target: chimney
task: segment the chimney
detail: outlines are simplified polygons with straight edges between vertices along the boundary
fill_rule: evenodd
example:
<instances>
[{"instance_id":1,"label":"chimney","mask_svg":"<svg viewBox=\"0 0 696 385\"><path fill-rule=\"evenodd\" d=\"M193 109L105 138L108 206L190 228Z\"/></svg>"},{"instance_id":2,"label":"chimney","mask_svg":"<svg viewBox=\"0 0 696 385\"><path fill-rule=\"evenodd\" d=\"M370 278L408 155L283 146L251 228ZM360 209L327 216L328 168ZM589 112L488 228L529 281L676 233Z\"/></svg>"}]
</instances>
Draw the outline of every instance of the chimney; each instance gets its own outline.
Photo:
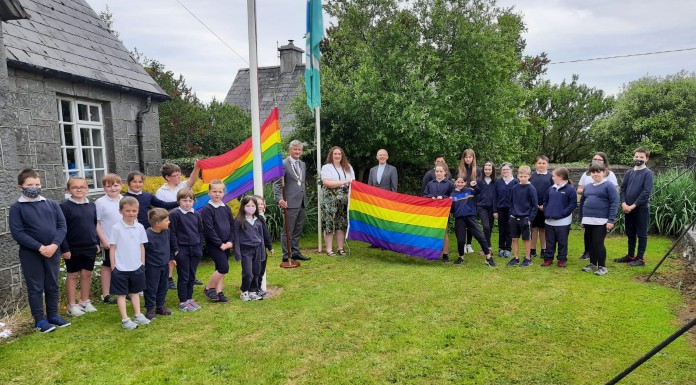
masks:
<instances>
[{"instance_id":1,"label":"chimney","mask_svg":"<svg viewBox=\"0 0 696 385\"><path fill-rule=\"evenodd\" d=\"M302 56L304 51L293 44L293 40L289 40L287 45L285 45L279 48L278 49L280 57L280 70L281 74L286 73L293 72L296 65L302 65Z\"/></svg>"}]
</instances>

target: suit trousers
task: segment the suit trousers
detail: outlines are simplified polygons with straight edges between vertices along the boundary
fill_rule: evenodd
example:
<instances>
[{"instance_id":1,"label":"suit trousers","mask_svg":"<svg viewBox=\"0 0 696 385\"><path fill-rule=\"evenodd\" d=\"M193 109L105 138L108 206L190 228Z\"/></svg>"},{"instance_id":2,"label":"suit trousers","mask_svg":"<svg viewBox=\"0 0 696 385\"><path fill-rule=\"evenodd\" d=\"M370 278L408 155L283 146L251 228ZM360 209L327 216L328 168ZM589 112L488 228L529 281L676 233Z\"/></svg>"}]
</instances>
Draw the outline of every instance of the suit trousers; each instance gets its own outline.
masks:
<instances>
[{"instance_id":1,"label":"suit trousers","mask_svg":"<svg viewBox=\"0 0 696 385\"><path fill-rule=\"evenodd\" d=\"M299 241L302 235L305 216L305 210L304 206L299 208L288 208L288 220L287 227L289 230L291 237L291 248L290 253L288 256L287 243L285 225L281 235L282 257L285 258L296 256L300 254Z\"/></svg>"}]
</instances>

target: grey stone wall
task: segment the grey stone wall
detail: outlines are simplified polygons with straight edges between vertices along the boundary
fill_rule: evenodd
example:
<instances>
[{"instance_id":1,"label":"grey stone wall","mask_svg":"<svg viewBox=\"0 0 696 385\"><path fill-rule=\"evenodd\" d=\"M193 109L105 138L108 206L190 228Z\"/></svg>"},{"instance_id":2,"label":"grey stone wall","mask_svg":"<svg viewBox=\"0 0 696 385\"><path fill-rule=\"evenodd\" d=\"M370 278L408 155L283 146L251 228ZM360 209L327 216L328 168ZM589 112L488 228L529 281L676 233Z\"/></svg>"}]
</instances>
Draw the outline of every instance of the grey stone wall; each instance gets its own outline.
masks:
<instances>
[{"instance_id":1,"label":"grey stone wall","mask_svg":"<svg viewBox=\"0 0 696 385\"><path fill-rule=\"evenodd\" d=\"M138 112L146 107L146 101L144 97L99 87L52 78L45 78L41 75L13 68L7 69L4 76L0 67L0 160L0 187L4 193L0 195L0 306L20 296L23 283L18 260L16 243L11 238L7 224L8 207L18 199L16 176L21 168L32 167L40 173L45 197L57 200L63 200L65 181L60 147L61 143L56 100L58 96L71 97L87 101L101 103L104 117L108 169L124 178L130 172L138 169L138 162L136 117ZM153 102L150 112L143 116L145 174L157 176L161 163L161 154L157 103ZM1 63L6 63L5 57L0 57ZM3 91L3 81L7 85Z\"/></svg>"}]
</instances>

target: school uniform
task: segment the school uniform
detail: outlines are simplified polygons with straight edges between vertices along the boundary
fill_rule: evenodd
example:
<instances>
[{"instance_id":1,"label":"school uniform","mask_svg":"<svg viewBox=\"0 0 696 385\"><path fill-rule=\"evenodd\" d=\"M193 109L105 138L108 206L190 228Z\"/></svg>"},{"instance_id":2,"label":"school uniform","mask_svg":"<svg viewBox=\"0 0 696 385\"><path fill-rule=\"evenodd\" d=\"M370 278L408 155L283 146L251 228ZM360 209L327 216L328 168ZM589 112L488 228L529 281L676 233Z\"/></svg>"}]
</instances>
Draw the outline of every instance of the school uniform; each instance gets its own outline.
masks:
<instances>
[{"instance_id":1,"label":"school uniform","mask_svg":"<svg viewBox=\"0 0 696 385\"><path fill-rule=\"evenodd\" d=\"M177 207L178 205L177 201L171 202L166 202L159 199L149 192L142 191L137 193L129 190L123 195L133 197L139 202L139 208L137 220L145 229L149 228L150 226L148 219L148 212L153 206L170 210Z\"/></svg>"},{"instance_id":2,"label":"school uniform","mask_svg":"<svg viewBox=\"0 0 696 385\"><path fill-rule=\"evenodd\" d=\"M126 295L140 292L146 290L145 269L141 259L141 245L147 243L148 239L145 230L141 224L136 221L131 225L121 220L112 227L109 240L111 248L116 244L116 250L114 260L115 266L112 272L110 286L110 293L114 295Z\"/></svg>"},{"instance_id":3,"label":"school uniform","mask_svg":"<svg viewBox=\"0 0 696 385\"><path fill-rule=\"evenodd\" d=\"M499 249L510 252L512 243L509 231L510 208L511 202L511 192L513 187L519 183L515 178L511 178L507 183L503 178L500 178L495 181L494 188L493 212L498 214L499 242Z\"/></svg>"},{"instance_id":4,"label":"school uniform","mask_svg":"<svg viewBox=\"0 0 696 385\"><path fill-rule=\"evenodd\" d=\"M146 232L148 242L144 244L145 250L145 273L146 287L144 292L145 302L145 308L149 310L151 309L164 307L166 296L168 289L168 264L170 260L170 230L163 229L158 233L149 228Z\"/></svg>"},{"instance_id":5,"label":"school uniform","mask_svg":"<svg viewBox=\"0 0 696 385\"><path fill-rule=\"evenodd\" d=\"M455 233L457 240L457 244L459 256L463 256L465 252L464 248L466 244L466 235L471 234L479 243L482 250L488 254L491 247L486 240L482 231L478 224L476 217L476 203L475 196L479 190L466 187L461 190L454 190L452 194L452 212L455 218Z\"/></svg>"},{"instance_id":6,"label":"school uniform","mask_svg":"<svg viewBox=\"0 0 696 385\"><path fill-rule=\"evenodd\" d=\"M170 233L171 253L175 256L177 272L177 293L179 297L179 302L182 303L192 298L197 267L202 257L202 246L204 237L203 222L202 216L193 210L185 211L180 207L170 211Z\"/></svg>"},{"instance_id":7,"label":"school uniform","mask_svg":"<svg viewBox=\"0 0 696 385\"><path fill-rule=\"evenodd\" d=\"M521 238L528 241L531 237L531 223L537 214L538 210L537 204L538 200L535 188L529 183L525 184L518 184L513 187L511 191L510 222L510 235L512 239Z\"/></svg>"},{"instance_id":8,"label":"school uniform","mask_svg":"<svg viewBox=\"0 0 696 385\"><path fill-rule=\"evenodd\" d=\"M543 205L544 198L549 188L554 184L550 170L543 174L533 171L531 174L529 181L536 191L538 200L538 205ZM543 211L539 211L532 222L532 228L545 228L545 206ZM531 247L535 249L535 246Z\"/></svg>"},{"instance_id":9,"label":"school uniform","mask_svg":"<svg viewBox=\"0 0 696 385\"><path fill-rule=\"evenodd\" d=\"M260 288L262 261L266 259L265 247L269 250L271 249L270 245L265 243L266 236L264 235L265 229L263 220L256 217L251 219L235 220L234 225L235 242L234 247L235 259L241 262L242 268L242 281L240 289L242 293L247 292L257 292Z\"/></svg>"},{"instance_id":10,"label":"school uniform","mask_svg":"<svg viewBox=\"0 0 696 385\"><path fill-rule=\"evenodd\" d=\"M436 179L429 182L425 187L424 196L429 198L438 197L446 198L449 197L454 189L453 183L448 179L444 179L441 181L437 181Z\"/></svg>"},{"instance_id":11,"label":"school uniform","mask_svg":"<svg viewBox=\"0 0 696 385\"><path fill-rule=\"evenodd\" d=\"M585 244L589 246L590 263L596 266L605 267L606 257L606 249L604 245L604 240L607 234L606 223L613 223L618 210L619 202L618 195L615 187L605 179L598 183L594 183L585 185L580 202L580 222L585 228L585 232L584 236Z\"/></svg>"},{"instance_id":12,"label":"school uniform","mask_svg":"<svg viewBox=\"0 0 696 385\"><path fill-rule=\"evenodd\" d=\"M479 192L477 196L477 214L481 221L483 233L488 244L492 249L491 238L492 230L494 222L493 209L495 197L495 181L489 177L487 181L485 177L477 180L477 187L479 187Z\"/></svg>"},{"instance_id":13,"label":"school uniform","mask_svg":"<svg viewBox=\"0 0 696 385\"><path fill-rule=\"evenodd\" d=\"M206 254L212 258L215 264L216 271L221 274L226 274L229 270L229 249L224 251L219 249L221 245L228 242L234 242L234 234L233 227L234 219L229 207L223 203L217 205L210 200L201 210L200 213L202 220Z\"/></svg>"},{"instance_id":14,"label":"school uniform","mask_svg":"<svg viewBox=\"0 0 696 385\"><path fill-rule=\"evenodd\" d=\"M562 185L554 185L550 187L544 197L543 204L544 207L546 243L545 254L542 256L544 260L553 260L556 247L558 245L557 257L559 261L567 261L568 245L568 240L572 218L572 214L577 206L577 194L575 189L569 182Z\"/></svg>"},{"instance_id":15,"label":"school uniform","mask_svg":"<svg viewBox=\"0 0 696 385\"><path fill-rule=\"evenodd\" d=\"M654 183L654 176L653 171L646 167L639 169L631 169L627 171L622 181L620 200L628 205L636 204L636 207L629 213L625 214L625 232L628 239L628 256L638 259L643 259L647 245L647 234L649 225L650 207L650 197L653 191ZM637 241L637 255L636 252L636 239Z\"/></svg>"},{"instance_id":16,"label":"school uniform","mask_svg":"<svg viewBox=\"0 0 696 385\"><path fill-rule=\"evenodd\" d=\"M70 252L71 257L65 261L67 273L74 273L84 270L93 271L99 242L96 230L97 217L96 214L96 205L85 198L84 203L79 203L72 198L69 198L60 204L60 208L65 218L67 227L67 233L60 247L61 253Z\"/></svg>"},{"instance_id":17,"label":"school uniform","mask_svg":"<svg viewBox=\"0 0 696 385\"><path fill-rule=\"evenodd\" d=\"M9 226L12 237L19 245L19 259L26 285L29 306L35 323L46 319L50 319L58 315L60 252L58 248L55 254L49 258L42 256L39 250L42 246L54 244L59 246L63 241L67 232L67 228L64 216L58 204L41 196L37 200L29 201L23 196L11 206L9 216ZM46 308L44 313L44 295L46 303Z\"/></svg>"},{"instance_id":18,"label":"school uniform","mask_svg":"<svg viewBox=\"0 0 696 385\"><path fill-rule=\"evenodd\" d=\"M119 209L120 200L122 199L122 195L118 195L116 199L111 199L107 194L95 200L97 222L98 221L101 225L102 230L107 240L106 246L109 242L109 235L112 227L122 219L122 216ZM109 252L108 248L104 247L102 249L102 265L105 267L111 267Z\"/></svg>"}]
</instances>

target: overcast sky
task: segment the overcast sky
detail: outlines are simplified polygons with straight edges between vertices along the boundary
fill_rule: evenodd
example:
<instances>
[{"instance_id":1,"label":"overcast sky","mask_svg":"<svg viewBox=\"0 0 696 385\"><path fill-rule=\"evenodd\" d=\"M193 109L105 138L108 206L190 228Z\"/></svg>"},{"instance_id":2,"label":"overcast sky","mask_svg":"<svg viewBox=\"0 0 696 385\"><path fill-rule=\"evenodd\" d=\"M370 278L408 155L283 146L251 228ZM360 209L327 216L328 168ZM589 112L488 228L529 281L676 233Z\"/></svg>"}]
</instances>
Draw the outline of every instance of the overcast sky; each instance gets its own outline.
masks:
<instances>
[{"instance_id":1,"label":"overcast sky","mask_svg":"<svg viewBox=\"0 0 696 385\"><path fill-rule=\"evenodd\" d=\"M175 73L182 74L201 100L208 103L213 97L223 101L239 69L248 67L249 51L246 0L86 0L98 14L108 4L114 18L114 26L128 50L135 48L149 58L158 60ZM696 30L695 26L696 0L665 0L658 2L638 0L500 0L499 5L512 6L523 15L528 31L525 35L527 45L526 54L547 53L552 62L692 48L696 48ZM696 71L696 50L656 55L549 65L547 78L558 83L578 73L581 82L611 94L619 93L621 85L645 75L667 75L683 70ZM306 0L257 0L258 57L260 66L278 65L277 48L293 38L296 45L304 49L304 35L306 27ZM179 2L188 8L222 39L224 44L193 17Z\"/></svg>"}]
</instances>

